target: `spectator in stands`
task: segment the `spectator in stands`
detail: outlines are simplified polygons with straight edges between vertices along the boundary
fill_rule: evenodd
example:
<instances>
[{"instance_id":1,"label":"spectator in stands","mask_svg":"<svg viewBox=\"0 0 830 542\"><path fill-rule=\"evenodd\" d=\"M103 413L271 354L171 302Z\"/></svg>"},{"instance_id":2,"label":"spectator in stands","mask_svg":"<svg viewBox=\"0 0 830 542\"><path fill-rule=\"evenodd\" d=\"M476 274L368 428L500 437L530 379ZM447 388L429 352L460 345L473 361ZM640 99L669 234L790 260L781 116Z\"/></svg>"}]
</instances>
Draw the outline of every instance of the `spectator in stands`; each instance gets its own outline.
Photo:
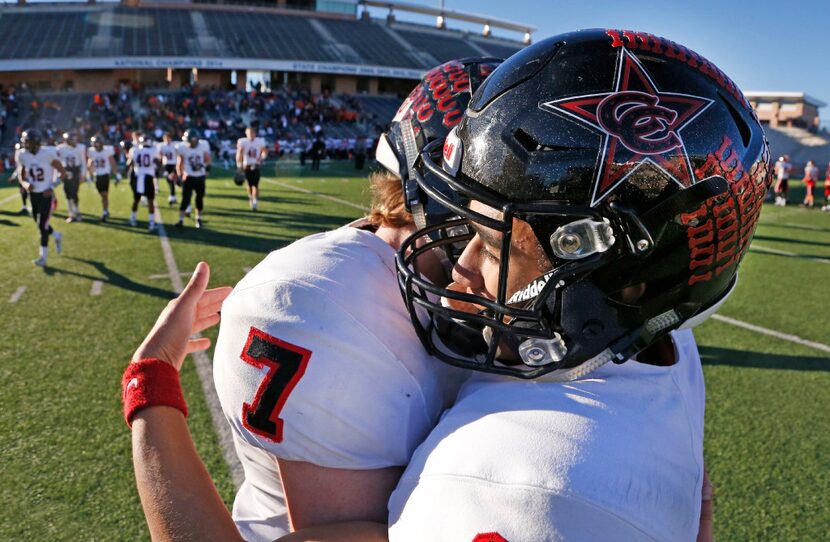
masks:
<instances>
[{"instance_id":1,"label":"spectator in stands","mask_svg":"<svg viewBox=\"0 0 830 542\"><path fill-rule=\"evenodd\" d=\"M802 205L811 208L814 206L814 198L813 191L817 183L819 174L819 170L816 166L813 160L809 160L804 171L805 196Z\"/></svg>"},{"instance_id":2,"label":"spectator in stands","mask_svg":"<svg viewBox=\"0 0 830 542\"><path fill-rule=\"evenodd\" d=\"M822 211L830 211L830 162L828 164L825 175L824 193L825 201L825 205L822 206Z\"/></svg>"},{"instance_id":3,"label":"spectator in stands","mask_svg":"<svg viewBox=\"0 0 830 542\"><path fill-rule=\"evenodd\" d=\"M775 191L776 196L775 201L775 206L786 206L788 189L788 182L792 167L788 155L784 155L779 158L774 167L776 176Z\"/></svg>"}]
</instances>

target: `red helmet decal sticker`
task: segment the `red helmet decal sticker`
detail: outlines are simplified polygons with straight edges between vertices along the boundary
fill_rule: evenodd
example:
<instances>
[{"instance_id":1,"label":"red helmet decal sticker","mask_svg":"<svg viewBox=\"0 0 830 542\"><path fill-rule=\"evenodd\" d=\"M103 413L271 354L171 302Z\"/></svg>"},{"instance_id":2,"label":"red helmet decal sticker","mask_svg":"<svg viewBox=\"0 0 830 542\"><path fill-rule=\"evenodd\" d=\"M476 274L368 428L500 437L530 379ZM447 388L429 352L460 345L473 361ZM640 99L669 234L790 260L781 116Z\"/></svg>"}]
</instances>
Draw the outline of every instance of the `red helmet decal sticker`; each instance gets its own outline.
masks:
<instances>
[{"instance_id":1,"label":"red helmet decal sticker","mask_svg":"<svg viewBox=\"0 0 830 542\"><path fill-rule=\"evenodd\" d=\"M697 117L714 102L707 98L660 90L639 60L626 49L621 49L618 59L613 90L608 92L560 99L540 104L541 109L578 121L580 125L600 134L602 138L590 206L595 206L624 182L633 173L645 164L655 167L681 187L689 187L697 181L682 138L682 130L692 124Z\"/></svg>"}]
</instances>

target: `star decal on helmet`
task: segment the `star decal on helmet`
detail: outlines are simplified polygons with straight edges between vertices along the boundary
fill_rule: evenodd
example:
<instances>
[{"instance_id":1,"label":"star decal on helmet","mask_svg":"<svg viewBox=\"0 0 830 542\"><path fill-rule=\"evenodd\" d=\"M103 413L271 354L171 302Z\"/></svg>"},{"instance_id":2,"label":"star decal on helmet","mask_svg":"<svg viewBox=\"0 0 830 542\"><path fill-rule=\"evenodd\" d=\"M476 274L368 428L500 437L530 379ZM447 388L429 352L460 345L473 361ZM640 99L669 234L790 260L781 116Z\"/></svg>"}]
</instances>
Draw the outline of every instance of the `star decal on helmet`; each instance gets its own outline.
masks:
<instances>
[{"instance_id":1,"label":"star decal on helmet","mask_svg":"<svg viewBox=\"0 0 830 542\"><path fill-rule=\"evenodd\" d=\"M660 91L647 71L632 53L623 48L619 53L613 91L602 93L572 97L541 103L540 108L577 121L583 126L600 134L602 138L590 206L595 206L622 184L627 178L645 164L654 166L682 188L689 187L697 181L680 132L688 126L714 102L710 99L685 94Z\"/></svg>"}]
</instances>

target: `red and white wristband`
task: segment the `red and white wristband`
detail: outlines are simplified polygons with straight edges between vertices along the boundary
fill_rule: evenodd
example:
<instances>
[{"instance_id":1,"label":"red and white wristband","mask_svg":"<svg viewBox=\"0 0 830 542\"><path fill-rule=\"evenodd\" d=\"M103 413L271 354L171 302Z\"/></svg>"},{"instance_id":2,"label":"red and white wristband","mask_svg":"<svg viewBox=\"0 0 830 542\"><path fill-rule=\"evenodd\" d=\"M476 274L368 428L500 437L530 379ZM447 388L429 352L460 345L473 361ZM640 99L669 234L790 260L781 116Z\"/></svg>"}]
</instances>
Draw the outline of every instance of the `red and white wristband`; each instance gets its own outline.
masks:
<instances>
[{"instance_id":1,"label":"red and white wristband","mask_svg":"<svg viewBox=\"0 0 830 542\"><path fill-rule=\"evenodd\" d=\"M138 411L145 408L155 406L168 406L178 409L187 417L188 411L181 387L178 370L169 363L160 359L148 358L128 365L122 376L122 395L124 407L124 415L127 425L131 428L133 418Z\"/></svg>"}]
</instances>

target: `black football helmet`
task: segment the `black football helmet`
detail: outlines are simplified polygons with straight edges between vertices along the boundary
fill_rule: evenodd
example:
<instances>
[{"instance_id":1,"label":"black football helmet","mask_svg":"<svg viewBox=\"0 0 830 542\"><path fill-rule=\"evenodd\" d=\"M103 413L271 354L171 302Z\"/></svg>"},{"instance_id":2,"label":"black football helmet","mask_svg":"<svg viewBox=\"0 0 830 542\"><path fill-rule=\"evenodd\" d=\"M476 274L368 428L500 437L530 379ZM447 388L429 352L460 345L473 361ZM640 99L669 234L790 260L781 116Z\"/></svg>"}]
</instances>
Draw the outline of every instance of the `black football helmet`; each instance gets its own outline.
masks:
<instances>
[{"instance_id":1,"label":"black football helmet","mask_svg":"<svg viewBox=\"0 0 830 542\"><path fill-rule=\"evenodd\" d=\"M42 145L42 136L40 131L35 129L29 129L22 132L20 137L20 141L24 148L25 149L33 154L36 154Z\"/></svg>"},{"instance_id":2,"label":"black football helmet","mask_svg":"<svg viewBox=\"0 0 830 542\"><path fill-rule=\"evenodd\" d=\"M420 229L402 245L397 258L400 285L418 335L432 354L456 366L526 378L541 376L563 380L575 379L609 361L622 362L673 330L698 323L715 311L735 286L737 268L752 238L770 180L768 146L761 125L741 91L715 65L679 44L649 34L611 30L586 30L549 38L518 52L495 70L474 95L463 118L443 142L427 144L413 170L420 189L461 218ZM437 245L467 242L485 230L499 243L497 292L477 295L468 287L434 285L418 272L419 258ZM545 254L544 268L527 286L507 289L514 218L526 222Z\"/></svg>"},{"instance_id":3,"label":"black football helmet","mask_svg":"<svg viewBox=\"0 0 830 542\"><path fill-rule=\"evenodd\" d=\"M200 133L197 129L191 128L185 131L182 137L183 141L188 143L191 147L195 148L198 144L201 137Z\"/></svg>"},{"instance_id":4,"label":"black football helmet","mask_svg":"<svg viewBox=\"0 0 830 542\"><path fill-rule=\"evenodd\" d=\"M425 198L410 172L419 153L427 143L438 139L443 140L451 129L459 123L473 93L493 70L501 63L503 59L484 57L472 57L447 62L429 70L400 106L387 131L379 137L375 157L381 165L402 180L404 191L406 209L412 214L418 227L424 227L427 222L426 215L434 212L444 217L446 210Z\"/></svg>"},{"instance_id":5,"label":"black football helmet","mask_svg":"<svg viewBox=\"0 0 830 542\"><path fill-rule=\"evenodd\" d=\"M245 183L246 179L244 170L240 169L238 169L235 173L233 180L236 186L241 186Z\"/></svg>"},{"instance_id":6,"label":"black football helmet","mask_svg":"<svg viewBox=\"0 0 830 542\"><path fill-rule=\"evenodd\" d=\"M74 132L69 131L62 133L62 138L64 142L65 143L71 146L75 146L77 139L74 133Z\"/></svg>"},{"instance_id":7,"label":"black football helmet","mask_svg":"<svg viewBox=\"0 0 830 542\"><path fill-rule=\"evenodd\" d=\"M99 151L103 149L104 145L104 143L103 138L99 135L95 135L90 138L90 145L94 148Z\"/></svg>"}]
</instances>

